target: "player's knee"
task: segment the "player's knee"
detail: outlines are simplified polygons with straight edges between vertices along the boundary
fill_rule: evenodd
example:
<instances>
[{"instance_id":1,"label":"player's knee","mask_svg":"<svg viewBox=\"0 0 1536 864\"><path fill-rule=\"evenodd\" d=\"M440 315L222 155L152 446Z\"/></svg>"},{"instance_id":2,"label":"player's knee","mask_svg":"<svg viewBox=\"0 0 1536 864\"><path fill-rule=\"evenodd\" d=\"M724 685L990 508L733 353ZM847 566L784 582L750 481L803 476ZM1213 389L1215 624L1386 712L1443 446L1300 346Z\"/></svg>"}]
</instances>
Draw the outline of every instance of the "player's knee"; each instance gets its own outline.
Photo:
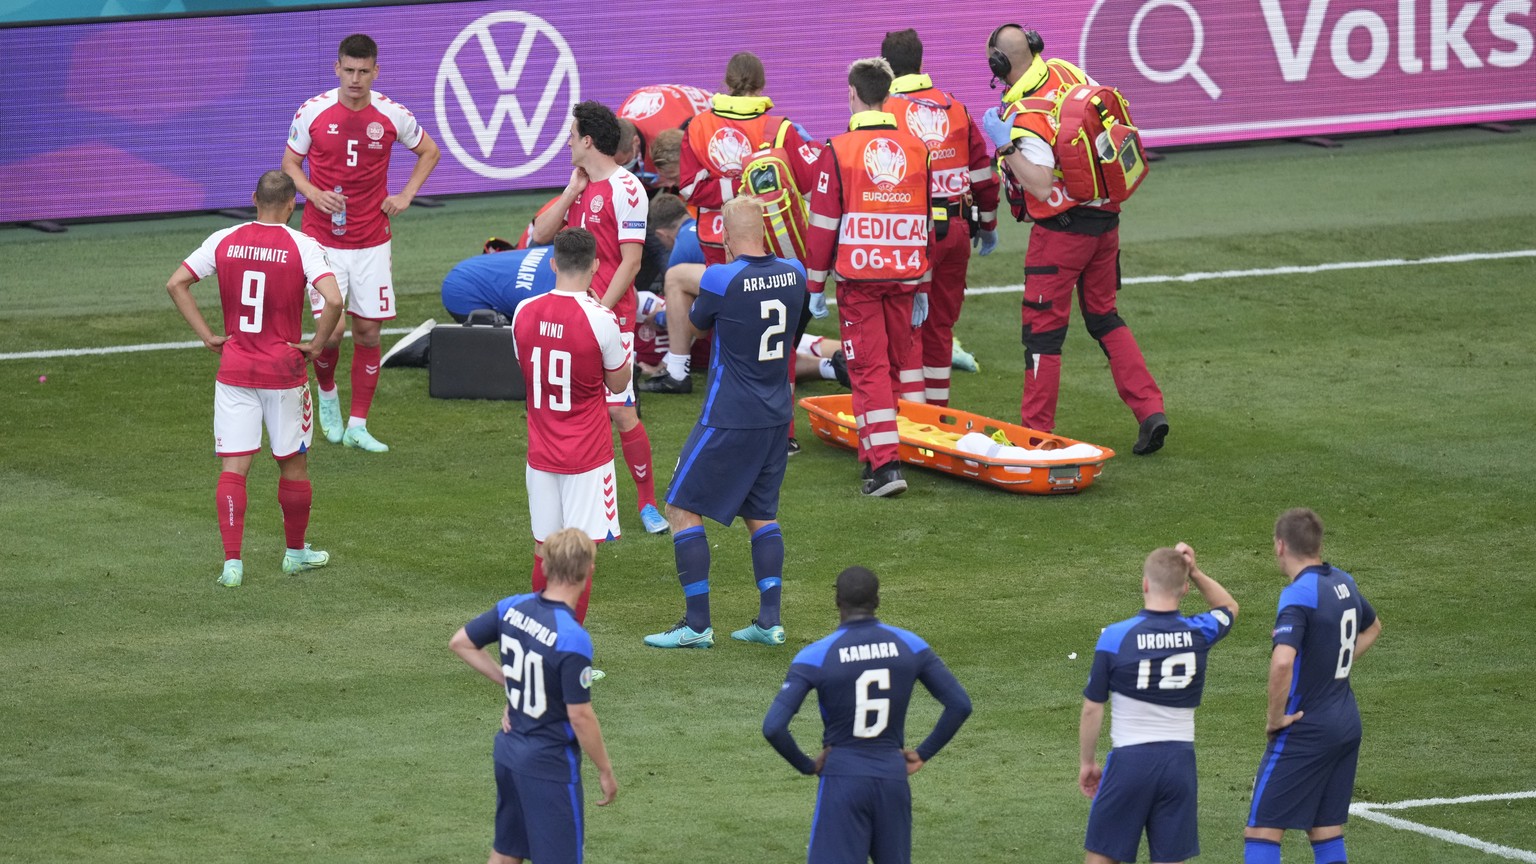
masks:
<instances>
[{"instance_id":1,"label":"player's knee","mask_svg":"<svg viewBox=\"0 0 1536 864\"><path fill-rule=\"evenodd\" d=\"M1031 326L1026 324L1022 330L1022 341L1026 349L1027 354L1042 355L1060 355L1067 333L1066 327L1061 327L1037 333Z\"/></svg>"},{"instance_id":2,"label":"player's knee","mask_svg":"<svg viewBox=\"0 0 1536 864\"><path fill-rule=\"evenodd\" d=\"M1091 337L1099 342L1112 331L1125 326L1125 321L1114 311L1101 315L1084 312L1084 323Z\"/></svg>"}]
</instances>

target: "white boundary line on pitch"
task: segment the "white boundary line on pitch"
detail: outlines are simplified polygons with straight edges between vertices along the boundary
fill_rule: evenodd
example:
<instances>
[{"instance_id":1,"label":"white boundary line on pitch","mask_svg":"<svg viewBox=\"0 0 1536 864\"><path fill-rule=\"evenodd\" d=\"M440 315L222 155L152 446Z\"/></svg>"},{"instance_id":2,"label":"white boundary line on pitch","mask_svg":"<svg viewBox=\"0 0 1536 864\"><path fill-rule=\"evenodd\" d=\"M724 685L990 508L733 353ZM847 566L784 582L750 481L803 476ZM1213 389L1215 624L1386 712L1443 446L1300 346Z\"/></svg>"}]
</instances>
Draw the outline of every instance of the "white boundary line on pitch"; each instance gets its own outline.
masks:
<instances>
[{"instance_id":1,"label":"white boundary line on pitch","mask_svg":"<svg viewBox=\"0 0 1536 864\"><path fill-rule=\"evenodd\" d=\"M1417 259L1402 258L1287 266L1268 268L1189 273L1178 275L1158 275L1124 278L1122 284L1129 285L1203 281L1286 275L1298 275L1333 271L1441 264L1449 264L1536 257L1536 248L1501 252L1456 254ZM200 340L102 347L0 353L0 361L100 355L202 347ZM967 289L966 295L987 295L1022 291L1022 284L987 286ZM414 328L388 328L381 331L383 335L401 335L409 332ZM829 300L829 305L835 305L835 300Z\"/></svg>"},{"instance_id":2,"label":"white boundary line on pitch","mask_svg":"<svg viewBox=\"0 0 1536 864\"><path fill-rule=\"evenodd\" d=\"M1385 810L1395 810L1494 801L1536 798L1536 790L1519 792L1472 795L1454 798L1415 799L1381 804L1361 803L1352 804L1349 809L1350 814L1391 827L1421 834L1447 842L1469 847L1488 854L1518 861L1536 863L1536 852L1496 844L1454 831L1435 827L1379 812Z\"/></svg>"}]
</instances>

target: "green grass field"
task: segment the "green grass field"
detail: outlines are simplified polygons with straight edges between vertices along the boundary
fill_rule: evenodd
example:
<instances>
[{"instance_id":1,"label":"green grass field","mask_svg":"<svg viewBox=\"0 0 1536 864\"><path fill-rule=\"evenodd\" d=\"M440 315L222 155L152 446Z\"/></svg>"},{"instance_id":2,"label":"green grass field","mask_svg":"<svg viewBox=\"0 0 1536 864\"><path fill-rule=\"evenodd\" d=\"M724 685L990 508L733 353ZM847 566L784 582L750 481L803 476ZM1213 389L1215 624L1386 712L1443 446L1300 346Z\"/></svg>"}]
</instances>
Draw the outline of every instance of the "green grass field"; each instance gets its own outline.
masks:
<instances>
[{"instance_id":1,"label":"green grass field","mask_svg":"<svg viewBox=\"0 0 1536 864\"><path fill-rule=\"evenodd\" d=\"M852 454L814 442L800 416L805 452L791 461L783 498L789 645L779 651L730 643L686 655L643 648L639 637L673 623L682 608L668 540L644 535L631 505L622 509L626 538L601 549L590 626L606 679L594 697L623 790L612 808L587 808L589 860L607 862L802 860L815 790L762 741L759 724L795 650L836 626L830 581L844 565L866 564L884 578L884 618L925 636L970 690L977 710L951 746L914 779L915 860L926 862L1078 861L1088 802L1076 791L1076 718L1098 629L1137 610L1139 565L1149 549L1186 539L1243 605L1233 636L1214 651L1199 732L1204 860L1235 861L1260 749L1269 630L1281 584L1268 543L1274 516L1293 504L1317 508L1329 528L1326 557L1353 573L1384 619L1384 636L1353 674L1366 725L1356 800L1376 802L1536 790L1536 748L1531 745L1535 541L1536 259L1526 258L1127 286L1120 304L1167 396L1172 433L1162 453L1131 457L1136 423L1116 398L1103 357L1076 322L1067 345L1059 432L1119 450L1094 488L1071 498L1018 497L914 469L904 498L862 500ZM493 789L488 751L501 697L446 649L456 627L527 582L530 544L523 488L523 404L431 401L425 370L390 370L383 377L370 428L394 450L382 458L318 442L310 461L316 492L310 538L334 563L311 576L283 577L275 466L259 458L251 476L244 588L219 589L210 434L214 357L202 349L0 361L0 861L479 862L489 846ZM1126 277L1536 248L1536 127L1511 136L1461 130L1357 140L1334 152L1285 143L1170 156L1129 206L1123 234ZM161 287L182 258L229 219L197 216L72 227L64 236L0 228L0 353L191 340ZM395 263L403 325L437 315L440 276L490 234L513 235L544 196L464 198L397 219ZM970 298L958 330L983 372L955 375L955 406L1016 420L1022 366L1016 293ZM1536 851L1536 799L1398 811L1396 815L1518 849ZM1452 863L1500 860L1481 851L1357 819L1346 832L1355 861ZM755 610L746 533L712 525L716 628L739 627ZM648 398L644 414L664 482L701 402L698 396ZM973 286L1019 283L1026 230L1010 223L996 255L973 261ZM912 741L924 736L938 709L919 696L907 726ZM793 728L812 749L820 727L809 705ZM1289 838L1286 860L1311 861L1304 840Z\"/></svg>"}]
</instances>

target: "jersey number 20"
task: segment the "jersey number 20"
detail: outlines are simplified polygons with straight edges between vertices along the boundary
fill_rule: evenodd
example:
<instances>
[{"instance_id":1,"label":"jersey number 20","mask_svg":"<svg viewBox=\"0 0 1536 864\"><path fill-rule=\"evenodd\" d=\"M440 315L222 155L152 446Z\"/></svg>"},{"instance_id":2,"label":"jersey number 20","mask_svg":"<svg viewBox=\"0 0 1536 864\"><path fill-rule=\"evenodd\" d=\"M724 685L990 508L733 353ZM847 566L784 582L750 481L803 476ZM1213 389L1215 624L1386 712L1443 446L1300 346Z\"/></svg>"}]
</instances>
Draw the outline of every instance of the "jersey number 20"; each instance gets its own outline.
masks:
<instances>
[{"instance_id":1,"label":"jersey number 20","mask_svg":"<svg viewBox=\"0 0 1536 864\"><path fill-rule=\"evenodd\" d=\"M505 680L507 696L512 710L521 710L525 715L536 719L545 713L547 706L544 675L543 656L535 651L524 651L522 645L516 638L503 634L501 638L501 650L503 658L502 670Z\"/></svg>"}]
</instances>

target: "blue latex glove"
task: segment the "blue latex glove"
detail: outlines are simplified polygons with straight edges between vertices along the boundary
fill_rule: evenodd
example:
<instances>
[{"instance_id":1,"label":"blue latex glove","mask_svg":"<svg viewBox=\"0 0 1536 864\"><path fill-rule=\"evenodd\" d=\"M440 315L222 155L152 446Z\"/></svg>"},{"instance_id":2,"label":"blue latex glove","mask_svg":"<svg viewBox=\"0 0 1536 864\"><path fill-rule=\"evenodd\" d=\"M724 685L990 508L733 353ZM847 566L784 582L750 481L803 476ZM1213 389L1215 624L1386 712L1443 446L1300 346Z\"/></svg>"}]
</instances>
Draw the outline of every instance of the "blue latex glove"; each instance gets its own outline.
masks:
<instances>
[{"instance_id":1,"label":"blue latex glove","mask_svg":"<svg viewBox=\"0 0 1536 864\"><path fill-rule=\"evenodd\" d=\"M828 313L827 301L824 293L819 292L810 294L809 308L814 319L821 319L827 317Z\"/></svg>"},{"instance_id":2,"label":"blue latex glove","mask_svg":"<svg viewBox=\"0 0 1536 864\"><path fill-rule=\"evenodd\" d=\"M998 233L996 229L989 230L985 229L979 229L972 239L974 248L979 248L978 256L985 257L994 251L998 243Z\"/></svg>"},{"instance_id":3,"label":"blue latex glove","mask_svg":"<svg viewBox=\"0 0 1536 864\"><path fill-rule=\"evenodd\" d=\"M667 325L667 314L664 308L653 317L653 322L655 327L660 330L665 330Z\"/></svg>"},{"instance_id":4,"label":"blue latex glove","mask_svg":"<svg viewBox=\"0 0 1536 864\"><path fill-rule=\"evenodd\" d=\"M927 318L929 313L929 295L926 291L915 293L913 300L912 326L916 328L921 326Z\"/></svg>"},{"instance_id":5,"label":"blue latex glove","mask_svg":"<svg viewBox=\"0 0 1536 864\"><path fill-rule=\"evenodd\" d=\"M999 107L988 108L983 117L983 126L987 135L997 147L1004 147L1011 143L1013 126L1011 119L1004 119L999 114Z\"/></svg>"}]
</instances>

